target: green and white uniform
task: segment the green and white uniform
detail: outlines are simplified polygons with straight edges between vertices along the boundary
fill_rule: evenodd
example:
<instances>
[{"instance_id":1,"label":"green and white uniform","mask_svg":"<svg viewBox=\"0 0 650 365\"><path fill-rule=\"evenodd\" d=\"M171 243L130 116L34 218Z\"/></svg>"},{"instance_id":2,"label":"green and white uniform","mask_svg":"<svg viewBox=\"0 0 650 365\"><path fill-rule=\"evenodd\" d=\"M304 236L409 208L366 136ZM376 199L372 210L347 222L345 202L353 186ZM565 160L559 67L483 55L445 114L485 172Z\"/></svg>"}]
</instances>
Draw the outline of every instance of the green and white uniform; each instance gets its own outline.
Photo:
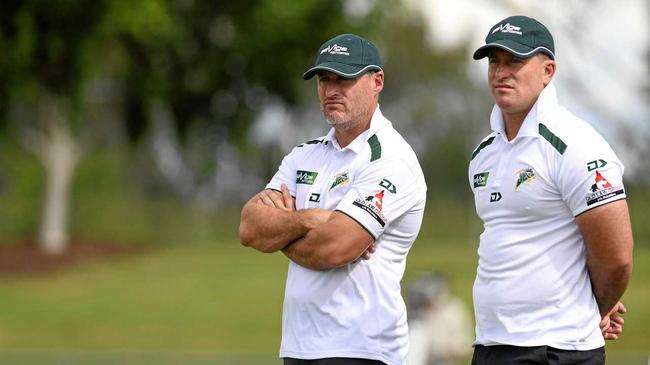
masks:
<instances>
[{"instance_id":1,"label":"green and white uniform","mask_svg":"<svg viewBox=\"0 0 650 365\"><path fill-rule=\"evenodd\" d=\"M566 350L591 350L605 345L599 327L600 315L592 290L586 263L586 246L575 219L585 211L626 197L622 181L623 165L606 141L589 125L558 104L555 89L551 82L542 92L513 140L507 141L501 110L495 105L490 119L493 132L483 140L474 152L469 167L469 182L474 194L476 210L485 225L478 248L479 262L474 288L474 301L476 324L476 344L487 345L505 344L517 346L549 346Z\"/></svg>"},{"instance_id":2,"label":"green and white uniform","mask_svg":"<svg viewBox=\"0 0 650 365\"><path fill-rule=\"evenodd\" d=\"M426 186L421 168L414 151L377 108L373 115L369 129L344 148L339 148L333 128L326 136L295 147L283 160L267 188L280 190L281 184L285 183L296 200L296 209L319 208L340 211L356 221L373 236L376 251L369 260L362 260L339 268L323 271L311 270L290 261L285 293L280 357L307 359L341 357L376 359L391 365L404 364L408 346L408 333L405 307L400 291L400 283L405 267L407 254L418 234L425 206Z\"/></svg>"}]
</instances>

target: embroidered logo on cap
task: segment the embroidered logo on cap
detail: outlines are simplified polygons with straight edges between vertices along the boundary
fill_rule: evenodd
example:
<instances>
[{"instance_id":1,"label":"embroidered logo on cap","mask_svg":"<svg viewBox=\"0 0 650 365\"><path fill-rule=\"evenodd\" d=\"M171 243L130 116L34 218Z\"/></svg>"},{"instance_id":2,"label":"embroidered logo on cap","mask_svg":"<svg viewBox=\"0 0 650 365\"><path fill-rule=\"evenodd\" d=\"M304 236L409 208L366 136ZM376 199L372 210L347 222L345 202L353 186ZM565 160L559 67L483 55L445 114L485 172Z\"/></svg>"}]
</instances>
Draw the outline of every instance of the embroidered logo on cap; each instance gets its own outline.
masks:
<instances>
[{"instance_id":1,"label":"embroidered logo on cap","mask_svg":"<svg viewBox=\"0 0 650 365\"><path fill-rule=\"evenodd\" d=\"M320 54L326 53L326 52L330 54L339 54L349 56L348 47L339 46L336 44L332 45L329 45L320 52Z\"/></svg>"},{"instance_id":2,"label":"embroidered logo on cap","mask_svg":"<svg viewBox=\"0 0 650 365\"><path fill-rule=\"evenodd\" d=\"M511 25L508 23L504 24L501 24L491 32L493 34L497 32L497 31L501 31L503 33L510 33L515 34L522 35L522 32L519 30L522 28L515 26Z\"/></svg>"}]
</instances>

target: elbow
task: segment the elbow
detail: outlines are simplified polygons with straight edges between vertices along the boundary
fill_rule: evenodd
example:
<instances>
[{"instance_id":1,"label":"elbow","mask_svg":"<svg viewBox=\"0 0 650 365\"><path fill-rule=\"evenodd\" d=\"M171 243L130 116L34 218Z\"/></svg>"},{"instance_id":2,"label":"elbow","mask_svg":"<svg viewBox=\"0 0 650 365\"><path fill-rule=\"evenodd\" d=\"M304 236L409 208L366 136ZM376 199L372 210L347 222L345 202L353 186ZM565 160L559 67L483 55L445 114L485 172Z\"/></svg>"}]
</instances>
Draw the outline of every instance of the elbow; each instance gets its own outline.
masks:
<instances>
[{"instance_id":1,"label":"elbow","mask_svg":"<svg viewBox=\"0 0 650 365\"><path fill-rule=\"evenodd\" d=\"M612 265L615 269L621 276L629 278L631 275L633 267L633 260L631 252L630 254L622 254L612 259Z\"/></svg>"},{"instance_id":2,"label":"elbow","mask_svg":"<svg viewBox=\"0 0 650 365\"><path fill-rule=\"evenodd\" d=\"M247 211L247 206L244 206L241 213L240 220L239 228L238 230L239 240L241 244L246 247L252 247L255 239L255 233L248 216Z\"/></svg>"},{"instance_id":3,"label":"elbow","mask_svg":"<svg viewBox=\"0 0 650 365\"><path fill-rule=\"evenodd\" d=\"M623 276L629 279L631 277L633 269L633 262L630 258L630 260L621 265L621 270L623 274Z\"/></svg>"},{"instance_id":4,"label":"elbow","mask_svg":"<svg viewBox=\"0 0 650 365\"><path fill-rule=\"evenodd\" d=\"M246 223L242 220L240 223L239 228L239 240L242 246L248 247L252 246L253 242L253 236L250 232L250 231L247 227Z\"/></svg>"},{"instance_id":5,"label":"elbow","mask_svg":"<svg viewBox=\"0 0 650 365\"><path fill-rule=\"evenodd\" d=\"M250 247L264 253L271 253L277 251L277 249L274 245L274 243L263 239L251 229L242 221L239 227L239 240L241 245L245 247Z\"/></svg>"},{"instance_id":6,"label":"elbow","mask_svg":"<svg viewBox=\"0 0 650 365\"><path fill-rule=\"evenodd\" d=\"M608 268L609 275L625 282L629 281L632 274L633 267L633 263L631 259L616 258L618 259L614 259L609 263Z\"/></svg>"}]
</instances>

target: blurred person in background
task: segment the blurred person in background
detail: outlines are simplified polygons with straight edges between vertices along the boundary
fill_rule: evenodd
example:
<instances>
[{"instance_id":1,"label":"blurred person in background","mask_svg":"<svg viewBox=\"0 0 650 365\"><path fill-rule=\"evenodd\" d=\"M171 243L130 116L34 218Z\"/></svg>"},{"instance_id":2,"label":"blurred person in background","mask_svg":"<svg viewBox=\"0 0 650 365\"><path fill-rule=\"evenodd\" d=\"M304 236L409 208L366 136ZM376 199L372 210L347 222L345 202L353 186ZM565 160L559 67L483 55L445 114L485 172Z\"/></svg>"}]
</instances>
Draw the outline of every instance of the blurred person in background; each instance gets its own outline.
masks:
<instances>
[{"instance_id":1,"label":"blurred person in background","mask_svg":"<svg viewBox=\"0 0 650 365\"><path fill-rule=\"evenodd\" d=\"M385 83L379 52L373 43L356 35L342 34L324 43L318 50L315 65L302 75L306 81L316 76L321 109L331 129L327 135L299 145L285 156L277 172L265 188L246 203L242 210L239 231L241 244L263 252L282 251L290 260L284 300L280 355L285 364L342 365L380 364L403 365L408 351L408 331L405 305L400 292L400 281L404 273L407 255L419 231L425 206L426 187L421 167L413 150L380 111L377 101Z\"/></svg>"},{"instance_id":2,"label":"blurred person in background","mask_svg":"<svg viewBox=\"0 0 650 365\"><path fill-rule=\"evenodd\" d=\"M471 319L467 306L450 292L444 276L428 273L423 273L408 283L407 301L410 341L410 346L407 365L453 365L458 364L470 353L472 344L471 327Z\"/></svg>"},{"instance_id":3,"label":"blurred person in background","mask_svg":"<svg viewBox=\"0 0 650 365\"><path fill-rule=\"evenodd\" d=\"M473 152L469 166L469 182L474 194L476 210L485 225L478 248L479 262L473 291L476 326L476 338L472 364L605 364L604 339L616 339L622 329L624 307L619 301L627 286L631 274L633 241L623 179L623 165L609 145L591 126L562 107L558 102L552 79L556 71L554 41L548 29L535 19L523 16L512 16L499 22L488 31L485 44L475 51L473 59L488 58L488 86L495 103L490 119L492 133L483 140Z\"/></svg>"}]
</instances>

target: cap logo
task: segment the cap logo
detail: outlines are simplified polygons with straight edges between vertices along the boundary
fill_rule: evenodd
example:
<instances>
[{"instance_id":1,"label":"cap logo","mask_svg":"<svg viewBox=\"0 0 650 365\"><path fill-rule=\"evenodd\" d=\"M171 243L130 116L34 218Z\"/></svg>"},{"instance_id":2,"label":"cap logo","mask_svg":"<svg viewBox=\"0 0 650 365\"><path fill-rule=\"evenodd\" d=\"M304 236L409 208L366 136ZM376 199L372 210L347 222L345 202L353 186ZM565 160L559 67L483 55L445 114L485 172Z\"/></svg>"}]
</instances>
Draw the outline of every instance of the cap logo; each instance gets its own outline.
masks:
<instances>
[{"instance_id":1,"label":"cap logo","mask_svg":"<svg viewBox=\"0 0 650 365\"><path fill-rule=\"evenodd\" d=\"M327 53L325 52L332 54L339 54L349 56L348 47L343 47L336 44L332 45L330 45L322 50L321 50L320 54Z\"/></svg>"},{"instance_id":2,"label":"cap logo","mask_svg":"<svg viewBox=\"0 0 650 365\"><path fill-rule=\"evenodd\" d=\"M491 33L492 34L497 33L495 32L500 31L503 33L511 33L515 34L522 35L522 32L519 30L522 28L511 25L508 23L504 24L502 24L495 28Z\"/></svg>"}]
</instances>

